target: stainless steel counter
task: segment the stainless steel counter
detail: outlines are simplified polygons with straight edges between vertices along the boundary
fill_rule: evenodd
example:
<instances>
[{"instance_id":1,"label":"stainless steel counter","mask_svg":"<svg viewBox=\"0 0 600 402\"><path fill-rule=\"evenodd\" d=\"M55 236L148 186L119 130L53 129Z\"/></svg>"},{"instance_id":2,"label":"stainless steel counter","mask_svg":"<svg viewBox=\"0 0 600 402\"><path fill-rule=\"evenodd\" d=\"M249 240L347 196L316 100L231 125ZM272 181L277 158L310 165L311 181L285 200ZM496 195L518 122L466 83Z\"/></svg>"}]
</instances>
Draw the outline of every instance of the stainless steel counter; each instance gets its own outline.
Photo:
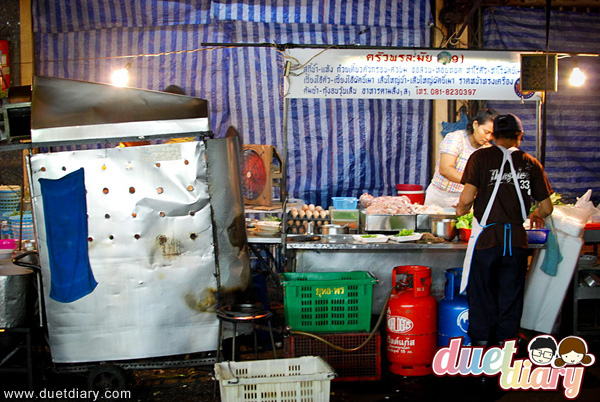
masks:
<instances>
[{"instance_id":1,"label":"stainless steel counter","mask_svg":"<svg viewBox=\"0 0 600 402\"><path fill-rule=\"evenodd\" d=\"M445 271L449 268L462 267L467 244L462 242L448 242L433 244L425 244L412 242L400 243L393 242L379 243L364 243L352 240L352 236L341 235L310 242L296 242L292 237L288 237L286 245L288 252L296 272L324 272L367 271L372 272L380 281L374 286L372 311L375 315L381 311L385 297L392 286L392 271L394 267L404 265L418 265L430 267L432 272L432 293L439 301L443 296L445 281ZM537 244L529 247L533 249L545 247Z\"/></svg>"},{"instance_id":2,"label":"stainless steel counter","mask_svg":"<svg viewBox=\"0 0 600 402\"><path fill-rule=\"evenodd\" d=\"M308 242L302 241L295 241L293 236L288 236L287 241L287 249L300 250L392 250L439 249L466 250L468 243L458 242L428 243L410 242L399 242L390 241L382 243L368 243L357 241L350 235L334 235L327 237L323 236L319 241Z\"/></svg>"}]
</instances>

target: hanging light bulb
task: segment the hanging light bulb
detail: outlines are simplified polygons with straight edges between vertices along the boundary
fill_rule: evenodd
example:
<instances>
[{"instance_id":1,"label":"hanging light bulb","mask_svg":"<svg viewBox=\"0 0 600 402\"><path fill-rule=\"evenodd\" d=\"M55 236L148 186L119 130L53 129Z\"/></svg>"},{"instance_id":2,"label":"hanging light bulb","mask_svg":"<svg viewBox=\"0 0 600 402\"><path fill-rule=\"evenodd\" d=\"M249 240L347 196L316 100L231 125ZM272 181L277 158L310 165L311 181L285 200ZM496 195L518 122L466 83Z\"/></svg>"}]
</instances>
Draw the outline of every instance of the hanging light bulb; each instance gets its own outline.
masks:
<instances>
[{"instance_id":1,"label":"hanging light bulb","mask_svg":"<svg viewBox=\"0 0 600 402\"><path fill-rule=\"evenodd\" d=\"M128 71L131 66L131 63L127 63L125 67L121 69L117 70L114 71L111 76L111 81L114 86L123 87L127 85L129 80L129 73Z\"/></svg>"},{"instance_id":2,"label":"hanging light bulb","mask_svg":"<svg viewBox=\"0 0 600 402\"><path fill-rule=\"evenodd\" d=\"M575 66L577 67L574 67L570 77L569 80L570 85L577 87L578 87L582 86L585 82L586 78L585 74L581 71L579 67Z\"/></svg>"}]
</instances>

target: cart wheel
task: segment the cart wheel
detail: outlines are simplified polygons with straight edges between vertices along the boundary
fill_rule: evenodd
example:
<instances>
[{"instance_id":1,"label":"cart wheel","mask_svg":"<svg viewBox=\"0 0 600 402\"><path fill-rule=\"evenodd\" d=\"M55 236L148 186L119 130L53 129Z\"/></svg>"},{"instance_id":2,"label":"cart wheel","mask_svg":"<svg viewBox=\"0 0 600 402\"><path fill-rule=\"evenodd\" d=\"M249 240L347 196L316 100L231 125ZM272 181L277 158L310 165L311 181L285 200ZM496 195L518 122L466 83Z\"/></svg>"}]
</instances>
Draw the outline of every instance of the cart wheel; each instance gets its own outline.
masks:
<instances>
[{"instance_id":1,"label":"cart wheel","mask_svg":"<svg viewBox=\"0 0 600 402\"><path fill-rule=\"evenodd\" d=\"M92 369L88 375L87 384L88 390L95 391L122 391L127 389L127 382L125 372L121 367L111 364L101 364Z\"/></svg>"}]
</instances>

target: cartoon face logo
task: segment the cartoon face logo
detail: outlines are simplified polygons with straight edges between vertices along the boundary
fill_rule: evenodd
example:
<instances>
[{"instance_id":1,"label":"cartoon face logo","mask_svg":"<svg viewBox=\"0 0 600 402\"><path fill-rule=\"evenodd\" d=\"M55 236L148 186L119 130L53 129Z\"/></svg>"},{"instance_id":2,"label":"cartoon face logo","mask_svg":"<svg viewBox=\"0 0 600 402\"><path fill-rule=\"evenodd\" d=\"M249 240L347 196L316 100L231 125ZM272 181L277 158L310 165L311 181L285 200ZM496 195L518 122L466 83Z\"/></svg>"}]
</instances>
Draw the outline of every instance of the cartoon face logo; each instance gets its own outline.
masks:
<instances>
[{"instance_id":1,"label":"cartoon face logo","mask_svg":"<svg viewBox=\"0 0 600 402\"><path fill-rule=\"evenodd\" d=\"M580 363L585 355L586 354L580 353L578 353L574 350L572 351L562 355L561 356L563 360L567 364L576 364Z\"/></svg>"},{"instance_id":2,"label":"cartoon face logo","mask_svg":"<svg viewBox=\"0 0 600 402\"><path fill-rule=\"evenodd\" d=\"M557 349L557 345L555 340L552 336L546 335L536 336L529 344L528 347L529 357L532 362L538 365L547 365L551 363L555 355Z\"/></svg>"},{"instance_id":3,"label":"cartoon face logo","mask_svg":"<svg viewBox=\"0 0 600 402\"><path fill-rule=\"evenodd\" d=\"M568 365L576 365L580 364L584 366L589 366L593 364L595 360L595 356L587 353L588 349L587 344L584 339L574 336L570 336L563 339L558 346L558 351L559 357L553 362L553 366L559 368Z\"/></svg>"}]
</instances>

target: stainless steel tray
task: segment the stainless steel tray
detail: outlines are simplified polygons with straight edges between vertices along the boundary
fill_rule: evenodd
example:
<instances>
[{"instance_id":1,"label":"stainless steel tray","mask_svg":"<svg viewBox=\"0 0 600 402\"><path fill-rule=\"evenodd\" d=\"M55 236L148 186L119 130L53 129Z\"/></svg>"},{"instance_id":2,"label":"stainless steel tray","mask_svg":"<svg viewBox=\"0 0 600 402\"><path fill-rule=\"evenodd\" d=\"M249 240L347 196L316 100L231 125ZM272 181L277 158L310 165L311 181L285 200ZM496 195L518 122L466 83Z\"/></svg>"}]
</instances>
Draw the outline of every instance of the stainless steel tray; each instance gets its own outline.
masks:
<instances>
[{"instance_id":1,"label":"stainless steel tray","mask_svg":"<svg viewBox=\"0 0 600 402\"><path fill-rule=\"evenodd\" d=\"M361 210L360 217L360 223L363 232L397 232L403 229L409 229L416 230L417 226L417 215L412 214L394 215L367 215L365 210Z\"/></svg>"}]
</instances>

